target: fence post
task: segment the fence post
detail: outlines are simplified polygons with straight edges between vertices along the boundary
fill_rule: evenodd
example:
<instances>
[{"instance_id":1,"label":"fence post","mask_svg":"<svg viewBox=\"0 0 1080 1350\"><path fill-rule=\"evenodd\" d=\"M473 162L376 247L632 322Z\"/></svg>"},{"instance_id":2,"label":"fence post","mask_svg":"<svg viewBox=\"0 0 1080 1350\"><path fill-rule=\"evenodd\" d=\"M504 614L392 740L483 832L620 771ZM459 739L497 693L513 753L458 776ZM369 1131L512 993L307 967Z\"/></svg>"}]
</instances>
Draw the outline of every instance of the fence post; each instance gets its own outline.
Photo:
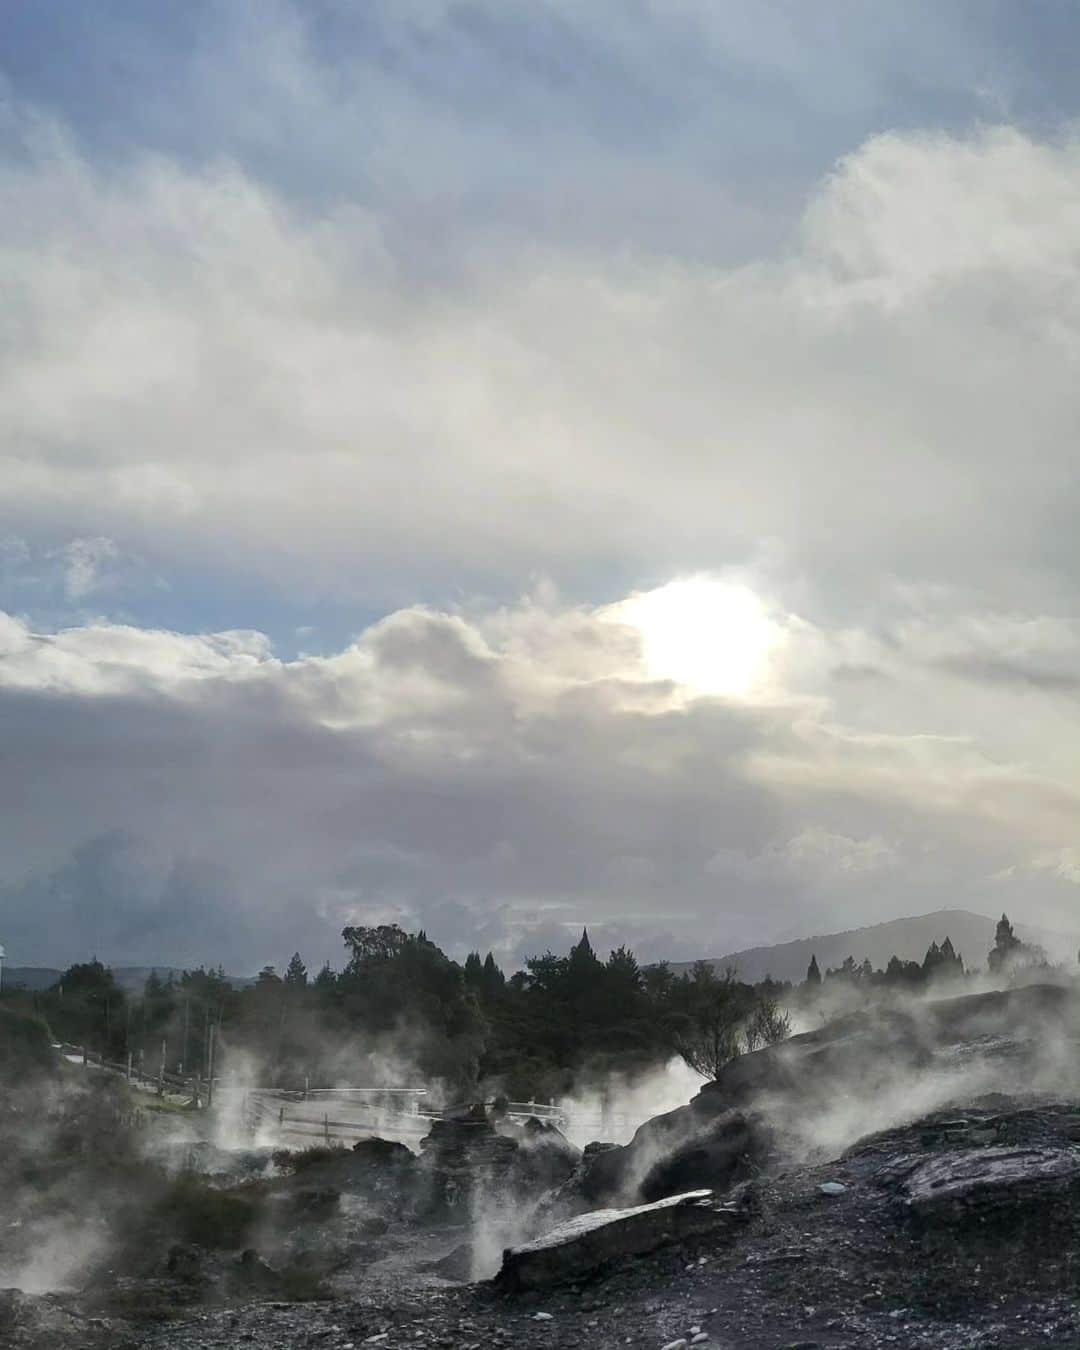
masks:
<instances>
[{"instance_id":1,"label":"fence post","mask_svg":"<svg viewBox=\"0 0 1080 1350\"><path fill-rule=\"evenodd\" d=\"M324 1142L329 1146L329 1136L328 1115L324 1113Z\"/></svg>"},{"instance_id":2,"label":"fence post","mask_svg":"<svg viewBox=\"0 0 1080 1350\"><path fill-rule=\"evenodd\" d=\"M213 1100L214 1068L214 1062L216 1027L212 1022L208 1029L208 1072L207 1095L207 1107L212 1106Z\"/></svg>"}]
</instances>

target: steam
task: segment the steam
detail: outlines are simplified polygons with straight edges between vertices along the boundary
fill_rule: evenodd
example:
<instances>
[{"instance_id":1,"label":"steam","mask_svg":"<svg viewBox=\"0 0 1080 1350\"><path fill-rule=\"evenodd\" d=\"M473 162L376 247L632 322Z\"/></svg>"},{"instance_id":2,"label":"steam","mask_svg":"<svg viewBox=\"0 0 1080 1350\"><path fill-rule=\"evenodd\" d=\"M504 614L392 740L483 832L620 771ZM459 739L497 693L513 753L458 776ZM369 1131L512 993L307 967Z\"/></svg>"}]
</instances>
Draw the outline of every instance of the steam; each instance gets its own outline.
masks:
<instances>
[{"instance_id":1,"label":"steam","mask_svg":"<svg viewBox=\"0 0 1080 1350\"><path fill-rule=\"evenodd\" d=\"M1080 1094L1080 1041L1077 1037L1075 996L1062 1001L1062 1007L1038 1009L1002 1020L995 1007L973 1015L970 1027L954 1042L936 1043L935 1010L944 1008L938 995L892 999L887 1009L912 1017L932 1058L914 1068L898 1049L894 1057L869 1066L855 1057L846 1076L829 1081L829 1091L815 1095L813 1109L793 1105L791 1098L781 1093L766 1094L754 1106L775 1127L782 1150L794 1161L835 1157L866 1136L911 1123L937 1110L962 1106L991 1095L1076 1099ZM1002 993L1004 981L983 977L963 985L962 993Z\"/></svg>"},{"instance_id":2,"label":"steam","mask_svg":"<svg viewBox=\"0 0 1080 1350\"><path fill-rule=\"evenodd\" d=\"M566 1120L564 1131L571 1142L580 1147L597 1140L619 1144L626 1144L645 1120L686 1104L702 1086L703 1077L676 1057L657 1070L633 1076L613 1074L598 1080L587 1079L556 1103Z\"/></svg>"},{"instance_id":3,"label":"steam","mask_svg":"<svg viewBox=\"0 0 1080 1350\"><path fill-rule=\"evenodd\" d=\"M74 1291L83 1285L86 1270L105 1253L108 1247L108 1239L101 1225L88 1219L72 1223L70 1217L25 1225L24 1257L0 1263L0 1287L15 1288L25 1293L36 1294ZM11 1226L22 1228L18 1220Z\"/></svg>"}]
</instances>

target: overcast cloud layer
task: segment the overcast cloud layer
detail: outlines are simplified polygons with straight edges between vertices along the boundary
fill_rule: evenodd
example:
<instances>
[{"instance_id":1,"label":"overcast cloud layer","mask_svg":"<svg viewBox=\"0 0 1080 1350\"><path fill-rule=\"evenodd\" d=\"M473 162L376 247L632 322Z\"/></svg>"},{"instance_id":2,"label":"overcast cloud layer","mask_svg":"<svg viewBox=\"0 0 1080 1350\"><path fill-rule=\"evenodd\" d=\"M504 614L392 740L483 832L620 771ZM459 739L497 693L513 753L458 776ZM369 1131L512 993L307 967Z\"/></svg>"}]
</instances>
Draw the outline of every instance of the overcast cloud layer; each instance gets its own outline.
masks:
<instances>
[{"instance_id":1,"label":"overcast cloud layer","mask_svg":"<svg viewBox=\"0 0 1080 1350\"><path fill-rule=\"evenodd\" d=\"M1023 36L996 6L852 7L833 33L796 5L563 6L375 5L194 4L152 33L135 6L105 5L92 26L49 3L0 18L7 81L0 166L0 939L17 962L215 960L244 971L292 952L335 959L343 921L418 922L454 951L492 946L509 962L588 923L601 939L680 958L956 904L1073 930L1080 883L1076 747L1080 683L1079 538L1080 142L1059 60L1059 7L1035 5ZM720 695L660 678L618 601L689 574L724 577L761 597L774 639L748 687Z\"/></svg>"}]
</instances>

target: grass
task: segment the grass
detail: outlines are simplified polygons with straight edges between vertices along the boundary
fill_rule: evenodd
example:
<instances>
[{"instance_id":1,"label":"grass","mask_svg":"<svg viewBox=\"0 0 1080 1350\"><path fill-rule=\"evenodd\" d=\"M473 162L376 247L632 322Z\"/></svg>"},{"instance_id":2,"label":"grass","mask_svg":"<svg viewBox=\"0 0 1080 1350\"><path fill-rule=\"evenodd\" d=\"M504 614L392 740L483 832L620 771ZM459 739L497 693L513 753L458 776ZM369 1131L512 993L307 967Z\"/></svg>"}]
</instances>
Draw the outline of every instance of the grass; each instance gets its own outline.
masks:
<instances>
[{"instance_id":1,"label":"grass","mask_svg":"<svg viewBox=\"0 0 1080 1350\"><path fill-rule=\"evenodd\" d=\"M344 1157L349 1151L342 1145L316 1145L310 1148L302 1150L278 1150L272 1156L273 1162L281 1169L295 1174L317 1165Z\"/></svg>"}]
</instances>

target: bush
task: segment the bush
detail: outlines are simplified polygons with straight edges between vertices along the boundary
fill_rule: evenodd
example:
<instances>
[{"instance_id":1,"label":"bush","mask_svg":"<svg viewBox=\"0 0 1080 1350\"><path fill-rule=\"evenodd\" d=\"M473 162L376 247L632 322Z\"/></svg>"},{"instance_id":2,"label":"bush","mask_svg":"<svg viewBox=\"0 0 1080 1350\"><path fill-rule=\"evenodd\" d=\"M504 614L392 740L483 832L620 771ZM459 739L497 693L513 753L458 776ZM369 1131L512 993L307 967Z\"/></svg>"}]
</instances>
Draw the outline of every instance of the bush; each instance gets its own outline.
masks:
<instances>
[{"instance_id":1,"label":"bush","mask_svg":"<svg viewBox=\"0 0 1080 1350\"><path fill-rule=\"evenodd\" d=\"M57 1063L48 1026L41 1018L0 1006L0 1079L11 1082L55 1070Z\"/></svg>"},{"instance_id":2,"label":"bush","mask_svg":"<svg viewBox=\"0 0 1080 1350\"><path fill-rule=\"evenodd\" d=\"M272 1155L272 1162L283 1171L297 1173L322 1163L339 1159L348 1152L344 1145L317 1145L301 1150L293 1150L283 1149L275 1151Z\"/></svg>"},{"instance_id":3,"label":"bush","mask_svg":"<svg viewBox=\"0 0 1080 1350\"><path fill-rule=\"evenodd\" d=\"M157 1207L157 1216L171 1227L180 1241L207 1248L232 1249L245 1245L255 1222L258 1208L255 1196L213 1188L197 1177L182 1174L168 1186Z\"/></svg>"}]
</instances>

